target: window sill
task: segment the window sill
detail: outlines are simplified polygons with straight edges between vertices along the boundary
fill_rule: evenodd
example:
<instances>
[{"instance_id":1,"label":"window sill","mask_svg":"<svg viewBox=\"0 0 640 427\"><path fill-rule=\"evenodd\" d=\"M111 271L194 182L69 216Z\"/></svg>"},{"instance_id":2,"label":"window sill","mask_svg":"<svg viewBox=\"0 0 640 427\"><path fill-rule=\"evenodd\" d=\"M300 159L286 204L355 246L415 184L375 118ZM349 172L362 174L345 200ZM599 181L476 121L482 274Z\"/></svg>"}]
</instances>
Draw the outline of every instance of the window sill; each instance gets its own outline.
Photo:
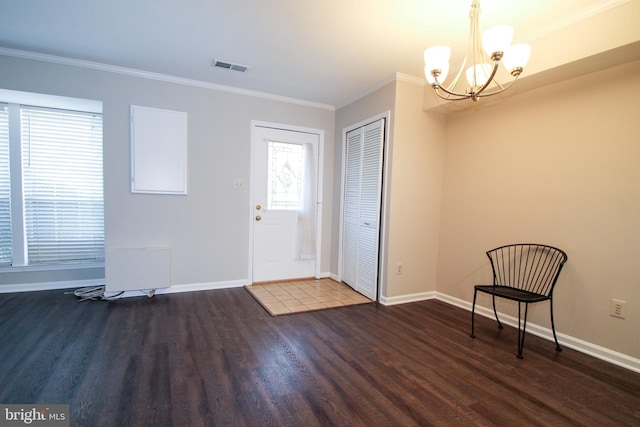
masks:
<instances>
[{"instance_id":1,"label":"window sill","mask_svg":"<svg viewBox=\"0 0 640 427\"><path fill-rule=\"evenodd\" d=\"M50 264L44 264L32 266L0 266L0 273L13 273L28 272L47 271L70 270L98 268L104 268L105 265L103 261L101 262L86 262L72 263Z\"/></svg>"}]
</instances>

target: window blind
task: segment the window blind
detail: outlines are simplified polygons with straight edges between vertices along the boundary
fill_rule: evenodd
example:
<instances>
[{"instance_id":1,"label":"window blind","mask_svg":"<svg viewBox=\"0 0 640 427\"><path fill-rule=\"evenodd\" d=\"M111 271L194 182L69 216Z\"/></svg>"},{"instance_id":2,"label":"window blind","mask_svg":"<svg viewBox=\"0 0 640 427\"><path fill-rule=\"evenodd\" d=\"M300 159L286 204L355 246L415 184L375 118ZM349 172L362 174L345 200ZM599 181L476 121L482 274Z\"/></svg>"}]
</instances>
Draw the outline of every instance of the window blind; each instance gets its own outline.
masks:
<instances>
[{"instance_id":1,"label":"window blind","mask_svg":"<svg viewBox=\"0 0 640 427\"><path fill-rule=\"evenodd\" d=\"M22 152L25 224L29 264L75 261L104 260L104 223L102 141L102 116L99 114L21 106Z\"/></svg>"},{"instance_id":2,"label":"window blind","mask_svg":"<svg viewBox=\"0 0 640 427\"><path fill-rule=\"evenodd\" d=\"M12 240L10 195L11 197L10 182L9 155L9 134L8 109L6 104L0 104L0 265L12 263Z\"/></svg>"}]
</instances>

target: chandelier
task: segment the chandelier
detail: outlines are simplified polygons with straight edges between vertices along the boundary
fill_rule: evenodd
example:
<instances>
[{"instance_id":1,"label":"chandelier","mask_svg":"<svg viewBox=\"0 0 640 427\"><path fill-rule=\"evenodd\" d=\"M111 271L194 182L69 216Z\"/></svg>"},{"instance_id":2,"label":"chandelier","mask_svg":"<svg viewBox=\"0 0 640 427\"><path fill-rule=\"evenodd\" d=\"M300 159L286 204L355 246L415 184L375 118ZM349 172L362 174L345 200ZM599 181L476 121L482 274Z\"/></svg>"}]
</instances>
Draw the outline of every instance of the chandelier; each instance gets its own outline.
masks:
<instances>
[{"instance_id":1,"label":"chandelier","mask_svg":"<svg viewBox=\"0 0 640 427\"><path fill-rule=\"evenodd\" d=\"M425 69L425 75L429 83L440 98L453 101L469 99L477 102L479 98L495 95L502 92L511 86L521 74L529 59L531 47L527 44L519 44L511 45L514 29L506 25L500 25L486 30L480 39L479 26L480 5L478 0L473 0L469 14L470 20L469 45L467 53L459 70L455 77L448 86L443 85L449 71L449 63L451 52L451 48L447 46L434 46L424 51ZM495 77L501 62L514 79L505 85L498 82ZM455 90L459 80L465 69L469 60L473 61L466 70L466 77L470 86L463 92Z\"/></svg>"}]
</instances>

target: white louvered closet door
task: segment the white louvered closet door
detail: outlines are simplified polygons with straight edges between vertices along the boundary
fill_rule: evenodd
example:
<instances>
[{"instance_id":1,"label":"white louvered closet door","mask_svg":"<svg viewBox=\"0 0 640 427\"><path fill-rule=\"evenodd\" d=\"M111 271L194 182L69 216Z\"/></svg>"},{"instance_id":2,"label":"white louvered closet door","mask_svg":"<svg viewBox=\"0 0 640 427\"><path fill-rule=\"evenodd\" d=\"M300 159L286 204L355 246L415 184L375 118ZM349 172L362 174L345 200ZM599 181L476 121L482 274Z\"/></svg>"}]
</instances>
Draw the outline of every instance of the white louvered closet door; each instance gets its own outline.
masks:
<instances>
[{"instance_id":1,"label":"white louvered closet door","mask_svg":"<svg viewBox=\"0 0 640 427\"><path fill-rule=\"evenodd\" d=\"M375 122L351 131L347 133L346 148L345 175L343 245L343 261L342 280L357 291L375 301L377 295L378 261L382 176L382 160L384 137L384 118Z\"/></svg>"}]
</instances>

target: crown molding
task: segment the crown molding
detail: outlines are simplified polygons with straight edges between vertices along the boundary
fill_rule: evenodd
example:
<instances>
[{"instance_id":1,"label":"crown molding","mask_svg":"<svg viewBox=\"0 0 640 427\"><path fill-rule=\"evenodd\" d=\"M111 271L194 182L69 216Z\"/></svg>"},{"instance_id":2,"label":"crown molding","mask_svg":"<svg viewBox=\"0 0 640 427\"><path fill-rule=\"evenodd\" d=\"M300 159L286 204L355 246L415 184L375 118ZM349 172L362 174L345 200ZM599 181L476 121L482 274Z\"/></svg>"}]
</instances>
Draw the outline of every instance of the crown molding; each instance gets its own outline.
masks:
<instances>
[{"instance_id":1,"label":"crown molding","mask_svg":"<svg viewBox=\"0 0 640 427\"><path fill-rule=\"evenodd\" d=\"M406 82L420 86L424 86L427 80L406 74L397 72L382 80L375 84L363 92L352 98L343 103L336 106L336 110L343 108L373 93L387 85L393 82L397 81L401 81Z\"/></svg>"},{"instance_id":2,"label":"crown molding","mask_svg":"<svg viewBox=\"0 0 640 427\"><path fill-rule=\"evenodd\" d=\"M159 81L178 84L195 87L247 96L326 110L334 111L336 106L262 92L196 80L140 70L101 63L58 56L33 52L0 47L0 55L65 65L125 75Z\"/></svg>"},{"instance_id":3,"label":"crown molding","mask_svg":"<svg viewBox=\"0 0 640 427\"><path fill-rule=\"evenodd\" d=\"M577 23L607 11L607 10L615 8L627 3L632 0L604 0L595 4L585 8L560 20L550 23L533 32L526 35L526 40L529 41L541 38L556 32Z\"/></svg>"},{"instance_id":4,"label":"crown molding","mask_svg":"<svg viewBox=\"0 0 640 427\"><path fill-rule=\"evenodd\" d=\"M404 74L404 73L397 72L395 75L395 80L397 81L401 81L416 85L423 87L427 84L427 83L426 79L413 76L413 75Z\"/></svg>"}]
</instances>

